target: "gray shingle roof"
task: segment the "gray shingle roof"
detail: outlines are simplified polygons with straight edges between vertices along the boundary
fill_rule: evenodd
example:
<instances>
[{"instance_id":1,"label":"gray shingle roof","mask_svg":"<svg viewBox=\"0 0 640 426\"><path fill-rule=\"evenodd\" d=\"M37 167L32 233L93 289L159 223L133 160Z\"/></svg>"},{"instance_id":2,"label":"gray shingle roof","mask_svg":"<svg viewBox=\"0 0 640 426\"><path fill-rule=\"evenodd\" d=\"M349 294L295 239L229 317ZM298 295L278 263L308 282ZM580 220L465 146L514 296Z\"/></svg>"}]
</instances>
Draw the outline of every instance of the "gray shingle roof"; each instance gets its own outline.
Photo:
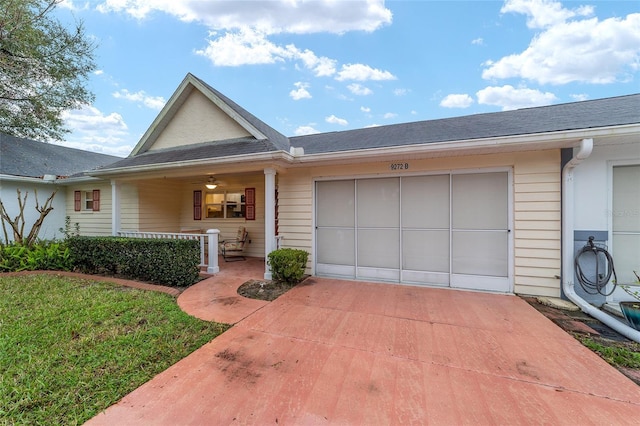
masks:
<instances>
[{"instance_id":1,"label":"gray shingle roof","mask_svg":"<svg viewBox=\"0 0 640 426\"><path fill-rule=\"evenodd\" d=\"M279 150L267 140L256 140L252 138L245 138L222 141L208 142L180 147L151 151L122 159L110 165L108 169L150 165L151 164L163 164L168 163L211 158L217 158L249 154L255 154Z\"/></svg>"},{"instance_id":2,"label":"gray shingle roof","mask_svg":"<svg viewBox=\"0 0 640 426\"><path fill-rule=\"evenodd\" d=\"M24 177L41 177L46 174L55 175L61 177L67 177L104 166L120 159L119 157L96 153L28 139L16 137L0 133L0 174Z\"/></svg>"},{"instance_id":3,"label":"gray shingle roof","mask_svg":"<svg viewBox=\"0 0 640 426\"><path fill-rule=\"evenodd\" d=\"M266 141L249 138L209 142L188 146L146 152L123 159L110 165L108 169L142 166L153 164L168 164L175 162L254 154L281 150L288 151L289 146L303 147L305 154L328 153L363 149L493 138L616 126L640 123L640 94L508 111L398 124L346 131L316 134L287 138L259 120L219 92L207 85L209 89L223 100L235 111L270 138Z\"/></svg>"},{"instance_id":4,"label":"gray shingle roof","mask_svg":"<svg viewBox=\"0 0 640 426\"><path fill-rule=\"evenodd\" d=\"M640 123L640 94L625 96L508 111L383 126L339 132L315 134L290 138L291 145L304 148L305 154L324 153L373 148L502 137L606 127Z\"/></svg>"}]
</instances>

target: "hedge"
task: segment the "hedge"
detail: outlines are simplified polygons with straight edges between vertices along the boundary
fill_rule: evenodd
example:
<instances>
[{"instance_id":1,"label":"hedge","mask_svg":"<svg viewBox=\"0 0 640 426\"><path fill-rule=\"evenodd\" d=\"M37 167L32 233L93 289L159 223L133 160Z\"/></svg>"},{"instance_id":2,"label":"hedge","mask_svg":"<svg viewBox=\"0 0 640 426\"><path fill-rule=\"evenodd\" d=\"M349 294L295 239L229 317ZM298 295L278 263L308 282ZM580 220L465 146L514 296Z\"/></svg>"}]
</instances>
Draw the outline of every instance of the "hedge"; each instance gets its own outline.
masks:
<instances>
[{"instance_id":1,"label":"hedge","mask_svg":"<svg viewBox=\"0 0 640 426\"><path fill-rule=\"evenodd\" d=\"M112 237L88 237L74 236L67 240L75 268L82 272L93 274L106 274L171 286L190 286L199 280L199 273L200 251L198 240L155 239Z\"/></svg>"}]
</instances>

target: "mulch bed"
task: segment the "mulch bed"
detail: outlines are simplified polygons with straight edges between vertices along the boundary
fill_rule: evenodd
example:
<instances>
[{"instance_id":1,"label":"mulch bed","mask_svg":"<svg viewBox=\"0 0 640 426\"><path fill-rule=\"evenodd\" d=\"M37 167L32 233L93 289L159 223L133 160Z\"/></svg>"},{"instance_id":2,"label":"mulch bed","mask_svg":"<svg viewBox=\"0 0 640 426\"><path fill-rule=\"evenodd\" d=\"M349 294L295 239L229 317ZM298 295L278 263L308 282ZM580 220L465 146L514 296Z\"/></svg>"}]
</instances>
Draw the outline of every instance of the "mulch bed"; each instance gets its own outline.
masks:
<instances>
[{"instance_id":1,"label":"mulch bed","mask_svg":"<svg viewBox=\"0 0 640 426\"><path fill-rule=\"evenodd\" d=\"M266 280L249 280L240 286L237 291L239 295L249 298L268 301L272 301L295 286L296 285L292 285Z\"/></svg>"}]
</instances>

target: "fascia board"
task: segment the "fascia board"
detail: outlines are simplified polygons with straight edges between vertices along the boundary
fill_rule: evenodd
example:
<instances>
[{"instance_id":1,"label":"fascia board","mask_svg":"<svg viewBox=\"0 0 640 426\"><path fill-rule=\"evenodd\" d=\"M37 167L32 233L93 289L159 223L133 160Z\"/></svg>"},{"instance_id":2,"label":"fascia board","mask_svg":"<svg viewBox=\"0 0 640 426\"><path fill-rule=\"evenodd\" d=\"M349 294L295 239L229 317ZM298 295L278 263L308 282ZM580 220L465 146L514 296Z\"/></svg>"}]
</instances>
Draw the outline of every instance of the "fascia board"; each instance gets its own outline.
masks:
<instances>
[{"instance_id":1,"label":"fascia board","mask_svg":"<svg viewBox=\"0 0 640 426\"><path fill-rule=\"evenodd\" d=\"M503 152L514 151L547 149L560 147L567 148L578 146L580 139L619 136L640 134L640 125L628 125L609 128L593 129L585 129L574 131L559 132L490 138L440 142L420 143L408 145L354 150L326 153L300 155L292 158L295 163L315 163L335 161L377 159L384 157L423 154L459 154L468 151L470 155L480 154L484 152L499 150Z\"/></svg>"},{"instance_id":2,"label":"fascia board","mask_svg":"<svg viewBox=\"0 0 640 426\"><path fill-rule=\"evenodd\" d=\"M0 183L4 181L11 182L37 183L45 183L42 178L36 177L30 177L18 176L12 175L0 174Z\"/></svg>"},{"instance_id":3,"label":"fascia board","mask_svg":"<svg viewBox=\"0 0 640 426\"><path fill-rule=\"evenodd\" d=\"M165 163L152 164L139 166L132 166L115 169L100 171L91 171L91 176L98 177L115 177L126 174L135 174L170 170L178 168L199 167L207 167L229 165L241 163L252 163L268 161L290 161L289 154L283 151L273 151L268 153L252 154L247 154L217 158L212 158Z\"/></svg>"}]
</instances>

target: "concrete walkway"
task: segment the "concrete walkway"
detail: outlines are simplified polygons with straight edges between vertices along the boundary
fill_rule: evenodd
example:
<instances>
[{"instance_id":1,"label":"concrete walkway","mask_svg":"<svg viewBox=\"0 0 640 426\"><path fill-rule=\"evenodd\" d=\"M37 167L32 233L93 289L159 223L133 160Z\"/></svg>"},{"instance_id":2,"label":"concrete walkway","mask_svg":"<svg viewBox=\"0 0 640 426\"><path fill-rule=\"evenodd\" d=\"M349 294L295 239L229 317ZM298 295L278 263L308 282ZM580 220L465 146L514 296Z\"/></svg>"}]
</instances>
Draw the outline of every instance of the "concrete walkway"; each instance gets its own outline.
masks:
<instances>
[{"instance_id":1,"label":"concrete walkway","mask_svg":"<svg viewBox=\"0 0 640 426\"><path fill-rule=\"evenodd\" d=\"M231 280L244 281L242 273L221 273L182 293L178 304L200 318L236 323L234 327L159 375L89 421L88 425L118 425L337 424L382 425L395 424L490 425L542 424L565 425L636 424L640 406L640 388L518 297L430 288L311 278L271 303L241 300L232 304Z\"/></svg>"}]
</instances>

